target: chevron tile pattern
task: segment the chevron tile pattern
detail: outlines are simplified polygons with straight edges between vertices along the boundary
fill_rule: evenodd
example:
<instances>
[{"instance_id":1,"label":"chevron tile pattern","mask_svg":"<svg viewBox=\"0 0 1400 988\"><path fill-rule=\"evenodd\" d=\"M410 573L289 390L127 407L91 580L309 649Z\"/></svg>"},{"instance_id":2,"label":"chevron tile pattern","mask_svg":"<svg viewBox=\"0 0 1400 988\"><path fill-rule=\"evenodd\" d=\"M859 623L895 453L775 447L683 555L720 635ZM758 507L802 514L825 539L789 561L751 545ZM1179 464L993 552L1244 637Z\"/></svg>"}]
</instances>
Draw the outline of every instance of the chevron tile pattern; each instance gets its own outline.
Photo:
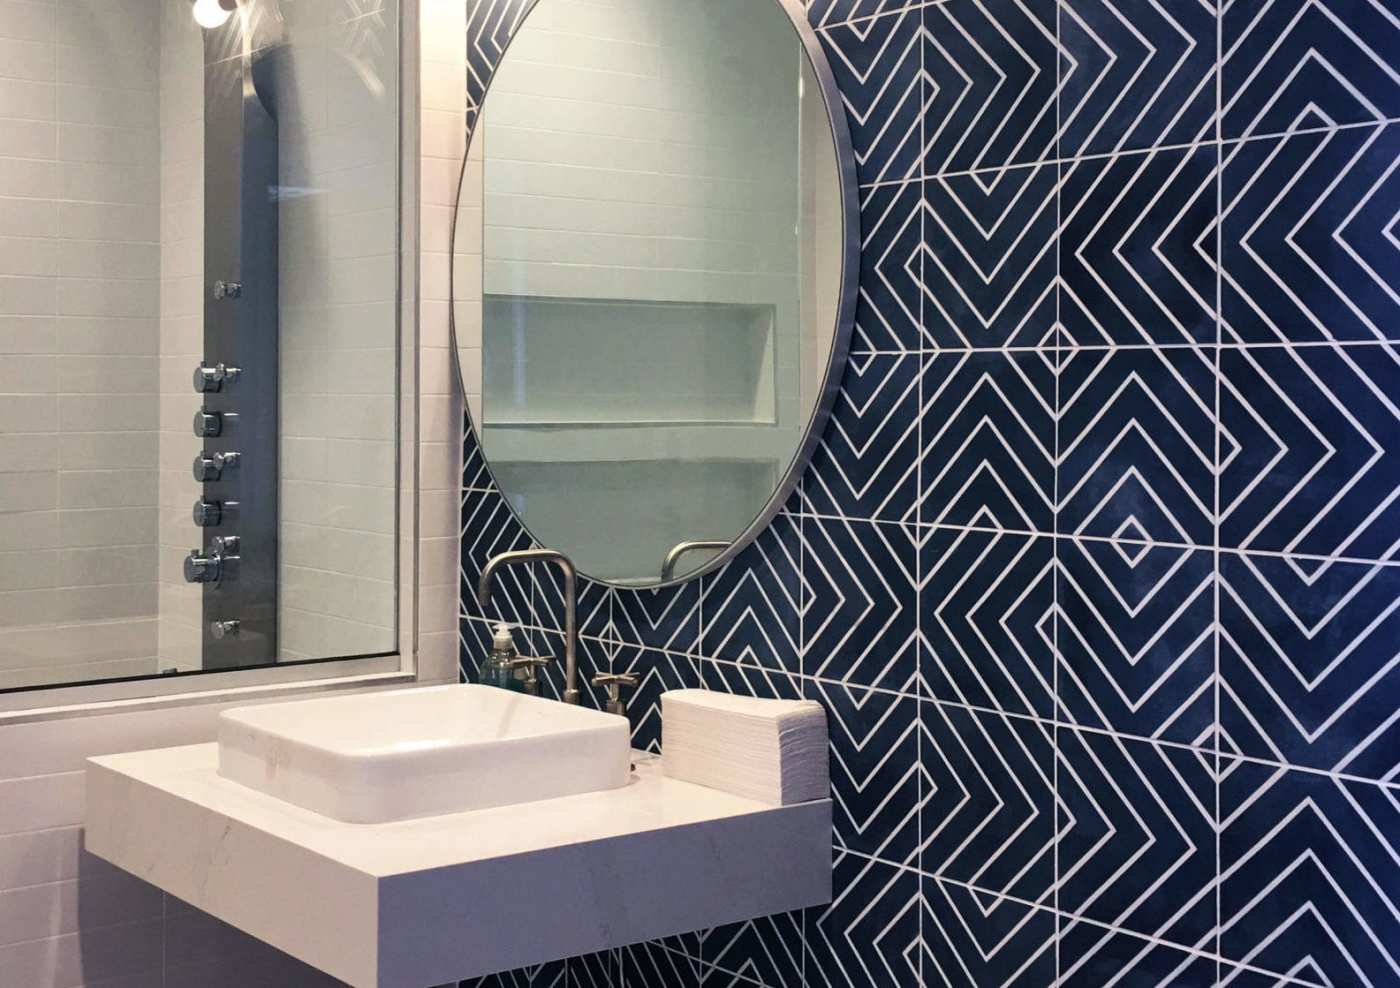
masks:
<instances>
[{"instance_id":1,"label":"chevron tile pattern","mask_svg":"<svg viewBox=\"0 0 1400 988\"><path fill-rule=\"evenodd\" d=\"M1342 988L1400 985L1400 131L1400 10L1392 0L807 0L804 8L835 73L855 145L860 188L860 278L852 352L827 429L795 495L769 529L723 570L664 592L584 585L582 663L640 676L629 710L637 748L660 747L659 694L681 686L821 702L831 724L833 903L496 977L483 985L608 985L612 988L912 988L916 986ZM559 589L552 573L523 570L507 577L488 615L463 597L463 675L471 675L498 615L523 622L534 647L558 648ZM490 553L529 544L466 430L461 551L464 589ZM528 0L473 0L469 94L481 92Z\"/></svg>"}]
</instances>

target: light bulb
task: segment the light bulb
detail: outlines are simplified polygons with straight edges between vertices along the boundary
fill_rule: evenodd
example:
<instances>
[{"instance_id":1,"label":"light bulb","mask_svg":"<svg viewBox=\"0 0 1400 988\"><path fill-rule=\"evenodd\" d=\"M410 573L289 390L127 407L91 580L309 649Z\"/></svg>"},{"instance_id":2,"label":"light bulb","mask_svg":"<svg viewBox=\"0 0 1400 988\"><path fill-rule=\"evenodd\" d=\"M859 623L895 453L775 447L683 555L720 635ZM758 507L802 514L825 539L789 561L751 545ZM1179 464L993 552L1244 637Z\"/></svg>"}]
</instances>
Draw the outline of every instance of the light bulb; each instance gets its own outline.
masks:
<instances>
[{"instance_id":1,"label":"light bulb","mask_svg":"<svg viewBox=\"0 0 1400 988\"><path fill-rule=\"evenodd\" d=\"M195 0L193 7L193 16L197 24L202 28L211 29L222 26L230 16L231 10L224 7L219 0Z\"/></svg>"}]
</instances>

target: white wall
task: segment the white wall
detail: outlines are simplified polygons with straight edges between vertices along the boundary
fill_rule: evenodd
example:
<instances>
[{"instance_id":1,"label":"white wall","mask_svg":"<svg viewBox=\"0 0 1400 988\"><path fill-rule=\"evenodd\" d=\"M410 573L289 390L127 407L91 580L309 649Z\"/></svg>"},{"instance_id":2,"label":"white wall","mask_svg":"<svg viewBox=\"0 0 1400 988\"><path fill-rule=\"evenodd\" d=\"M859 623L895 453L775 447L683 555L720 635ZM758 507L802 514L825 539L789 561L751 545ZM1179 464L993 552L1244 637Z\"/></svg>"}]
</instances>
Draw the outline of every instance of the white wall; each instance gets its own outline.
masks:
<instances>
[{"instance_id":1,"label":"white wall","mask_svg":"<svg viewBox=\"0 0 1400 988\"><path fill-rule=\"evenodd\" d=\"M0 680L11 686L155 672L157 655L156 504L159 265L157 7L153 0L6 0L0 7Z\"/></svg>"}]
</instances>

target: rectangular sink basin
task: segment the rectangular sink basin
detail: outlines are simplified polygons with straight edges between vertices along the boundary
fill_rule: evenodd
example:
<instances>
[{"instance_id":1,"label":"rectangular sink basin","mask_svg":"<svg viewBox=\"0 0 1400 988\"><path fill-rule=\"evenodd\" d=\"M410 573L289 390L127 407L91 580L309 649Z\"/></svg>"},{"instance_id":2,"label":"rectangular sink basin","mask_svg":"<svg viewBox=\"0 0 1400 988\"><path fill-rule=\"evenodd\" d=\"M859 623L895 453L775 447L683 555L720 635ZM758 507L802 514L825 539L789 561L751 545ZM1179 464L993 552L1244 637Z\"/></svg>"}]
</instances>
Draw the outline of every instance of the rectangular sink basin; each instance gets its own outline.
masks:
<instances>
[{"instance_id":1,"label":"rectangular sink basin","mask_svg":"<svg viewBox=\"0 0 1400 988\"><path fill-rule=\"evenodd\" d=\"M236 708L220 713L218 731L218 773L227 779L337 820L356 823L380 823L508 805L622 787L630 775L630 730L624 717L486 686L451 685Z\"/></svg>"}]
</instances>

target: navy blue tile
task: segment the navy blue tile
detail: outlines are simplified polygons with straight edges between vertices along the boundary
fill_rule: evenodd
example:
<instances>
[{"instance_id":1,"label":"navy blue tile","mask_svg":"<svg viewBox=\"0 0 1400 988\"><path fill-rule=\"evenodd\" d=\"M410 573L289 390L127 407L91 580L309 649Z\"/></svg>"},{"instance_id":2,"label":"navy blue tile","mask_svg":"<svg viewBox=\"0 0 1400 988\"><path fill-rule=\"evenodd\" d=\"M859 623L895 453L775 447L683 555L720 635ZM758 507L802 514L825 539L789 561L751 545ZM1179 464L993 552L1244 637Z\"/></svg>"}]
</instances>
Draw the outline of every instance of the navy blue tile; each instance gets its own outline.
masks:
<instances>
[{"instance_id":1,"label":"navy blue tile","mask_svg":"<svg viewBox=\"0 0 1400 988\"><path fill-rule=\"evenodd\" d=\"M1051 164L926 178L923 189L925 203L922 320L927 344L940 348L1032 347L1054 345L1056 320L1057 165Z\"/></svg>"},{"instance_id":2,"label":"navy blue tile","mask_svg":"<svg viewBox=\"0 0 1400 988\"><path fill-rule=\"evenodd\" d=\"M834 808L835 841L842 848L900 863L911 863L918 849L921 790L917 700L912 697L825 682L808 680L804 685L806 697L821 702L827 713L831 753L830 765Z\"/></svg>"},{"instance_id":3,"label":"navy blue tile","mask_svg":"<svg viewBox=\"0 0 1400 988\"><path fill-rule=\"evenodd\" d=\"M962 352L939 353L925 358L922 389L921 521L926 524L966 525L1051 533L1053 520L1056 377L1054 352L1030 351Z\"/></svg>"},{"instance_id":4,"label":"navy blue tile","mask_svg":"<svg viewBox=\"0 0 1400 988\"><path fill-rule=\"evenodd\" d=\"M1060 0L1060 42L1066 62L1061 82L1059 158L1187 143L1215 137L1217 17L1212 5L1192 2L1160 4L1144 0Z\"/></svg>"},{"instance_id":5,"label":"navy blue tile","mask_svg":"<svg viewBox=\"0 0 1400 988\"><path fill-rule=\"evenodd\" d=\"M1060 980L1055 983L1066 988L1100 988L1107 985L1156 986L1160 988L1214 988L1218 982L1218 959L1133 935L1108 929L1095 924L1063 918L1060 933Z\"/></svg>"},{"instance_id":6,"label":"navy blue tile","mask_svg":"<svg viewBox=\"0 0 1400 988\"><path fill-rule=\"evenodd\" d=\"M1356 123L1400 116L1400 86L1393 69L1393 54L1400 46L1400 27L1391 4L1366 0L1272 0L1268 3L1236 2L1224 5L1222 21L1222 134L1225 138L1286 132L1296 128Z\"/></svg>"},{"instance_id":7,"label":"navy blue tile","mask_svg":"<svg viewBox=\"0 0 1400 988\"><path fill-rule=\"evenodd\" d=\"M611 630L607 634L620 642L684 653L694 652L699 643L700 601L700 579L693 579L677 586L661 589L632 589L619 587L612 590Z\"/></svg>"},{"instance_id":8,"label":"navy blue tile","mask_svg":"<svg viewBox=\"0 0 1400 988\"><path fill-rule=\"evenodd\" d=\"M697 660L685 655L620 644L612 655L612 671L629 672L637 676L639 681L635 688L622 690L632 731L632 747L658 753L661 749L661 694L671 690L696 688L701 684Z\"/></svg>"},{"instance_id":9,"label":"navy blue tile","mask_svg":"<svg viewBox=\"0 0 1400 988\"><path fill-rule=\"evenodd\" d=\"M597 953L571 958L567 961L567 980L568 988L621 988L620 952L615 950L606 950ZM554 982L545 982L546 986Z\"/></svg>"},{"instance_id":10,"label":"navy blue tile","mask_svg":"<svg viewBox=\"0 0 1400 988\"><path fill-rule=\"evenodd\" d=\"M1050 906L1053 894L1055 821L1054 780L1054 749L1051 726L1043 722L972 711L955 705L920 702L921 762L928 780L920 824L922 843L919 859L921 871L992 893Z\"/></svg>"},{"instance_id":11,"label":"navy blue tile","mask_svg":"<svg viewBox=\"0 0 1400 988\"><path fill-rule=\"evenodd\" d=\"M461 521L462 541L460 554L461 602L463 615L508 621L517 624L529 624L533 622L532 603L533 588L529 568L509 567L498 572L492 583L490 601L485 610L479 605L477 595L479 577L488 560L499 553L531 547L532 540L518 522L501 495L493 491L467 490L462 493Z\"/></svg>"},{"instance_id":12,"label":"navy blue tile","mask_svg":"<svg viewBox=\"0 0 1400 988\"><path fill-rule=\"evenodd\" d=\"M524 629L517 633L517 644L521 651L528 654L551 658L552 662L538 671L540 695L551 699L562 700L565 688L565 636L560 632L532 629ZM619 648L616 644L598 639L585 637L579 639L577 651L577 678L580 704L595 709L605 709L606 691L591 685L594 675L614 671L614 652Z\"/></svg>"},{"instance_id":13,"label":"navy blue tile","mask_svg":"<svg viewBox=\"0 0 1400 988\"><path fill-rule=\"evenodd\" d=\"M1214 542L1216 377L1213 351L1193 349L1076 350L1066 356L1060 368L1057 491L1060 503L1056 526L1057 534L1207 545Z\"/></svg>"},{"instance_id":14,"label":"navy blue tile","mask_svg":"<svg viewBox=\"0 0 1400 988\"><path fill-rule=\"evenodd\" d=\"M802 673L862 685L909 691L916 690L918 653L916 636L917 553L913 526L820 518L804 518L802 528L803 542Z\"/></svg>"},{"instance_id":15,"label":"navy blue tile","mask_svg":"<svg viewBox=\"0 0 1400 988\"><path fill-rule=\"evenodd\" d=\"M832 69L845 106L856 161L858 182L862 185L903 180L917 175L920 161L920 113L927 89L921 73L920 17L917 9L820 29L818 35Z\"/></svg>"},{"instance_id":16,"label":"navy blue tile","mask_svg":"<svg viewBox=\"0 0 1400 988\"><path fill-rule=\"evenodd\" d=\"M1191 948L1213 948L1216 926L1216 798L1213 754L1098 733L1061 728L1055 733L1059 760L1056 784L1061 813L1057 860L1058 909L1065 913Z\"/></svg>"},{"instance_id":17,"label":"navy blue tile","mask_svg":"<svg viewBox=\"0 0 1400 988\"><path fill-rule=\"evenodd\" d=\"M643 985L649 988L699 988L700 978L698 962L694 958L663 946L661 942L652 941L623 947L619 952L620 958L621 985Z\"/></svg>"},{"instance_id":18,"label":"navy blue tile","mask_svg":"<svg viewBox=\"0 0 1400 988\"><path fill-rule=\"evenodd\" d=\"M840 392L836 396L832 416L802 480L803 511L870 519L915 520L919 437L919 356L852 355L847 365Z\"/></svg>"},{"instance_id":19,"label":"navy blue tile","mask_svg":"<svg viewBox=\"0 0 1400 988\"><path fill-rule=\"evenodd\" d=\"M894 184L881 185L861 190L861 244L859 285L851 352L911 350L921 348L921 305L923 270L923 184L918 180Z\"/></svg>"},{"instance_id":20,"label":"navy blue tile","mask_svg":"<svg viewBox=\"0 0 1400 988\"><path fill-rule=\"evenodd\" d=\"M826 26L850 20L869 17L908 6L907 0L808 0L807 5L808 20L816 27Z\"/></svg>"},{"instance_id":21,"label":"navy blue tile","mask_svg":"<svg viewBox=\"0 0 1400 988\"><path fill-rule=\"evenodd\" d=\"M1246 343L1392 340L1400 338L1400 304L1393 287L1400 281L1400 253L1393 235L1393 203L1400 198L1400 175L1392 167L1400 151L1400 125L1316 131L1287 138L1249 141L1226 146L1222 169L1222 331L1224 341Z\"/></svg>"},{"instance_id":22,"label":"navy blue tile","mask_svg":"<svg viewBox=\"0 0 1400 988\"><path fill-rule=\"evenodd\" d=\"M984 4L975 0L948 0L924 8L923 70L929 78L929 105L923 121L925 176L1053 159L1056 127L1056 8L1054 0L1021 0L1015 3Z\"/></svg>"},{"instance_id":23,"label":"navy blue tile","mask_svg":"<svg viewBox=\"0 0 1400 988\"><path fill-rule=\"evenodd\" d=\"M1056 645L1059 657L1058 692L1062 715L1074 724L1186 744L1197 743L1210 734L1215 718L1215 585L1213 551L1139 543L1060 539L1057 544L1058 567Z\"/></svg>"},{"instance_id":24,"label":"navy blue tile","mask_svg":"<svg viewBox=\"0 0 1400 988\"><path fill-rule=\"evenodd\" d=\"M702 579L702 622L700 652L703 656L754 665L773 672L800 673L801 540L800 519L781 513L766 530L727 564Z\"/></svg>"},{"instance_id":25,"label":"navy blue tile","mask_svg":"<svg viewBox=\"0 0 1400 988\"><path fill-rule=\"evenodd\" d=\"M920 622L924 648L920 658L920 677L926 694L939 699L1014 713L1053 716L1053 606L1054 596L1053 539L1046 537L954 529L936 529L926 532L920 552Z\"/></svg>"},{"instance_id":26,"label":"navy blue tile","mask_svg":"<svg viewBox=\"0 0 1400 988\"><path fill-rule=\"evenodd\" d=\"M458 988L571 988L567 970L567 961L555 961L541 965L504 972L461 982Z\"/></svg>"},{"instance_id":27,"label":"navy blue tile","mask_svg":"<svg viewBox=\"0 0 1400 988\"><path fill-rule=\"evenodd\" d=\"M496 486L491 475L479 441L470 421L469 413L464 413L463 432L463 452L461 485L462 489L491 490Z\"/></svg>"},{"instance_id":28,"label":"navy blue tile","mask_svg":"<svg viewBox=\"0 0 1400 988\"><path fill-rule=\"evenodd\" d=\"M1396 660L1396 642L1400 640L1400 567L1221 553L1221 727L1233 750L1241 754L1381 780L1400 778L1400 723L1394 715L1400 692L1400 665Z\"/></svg>"},{"instance_id":29,"label":"navy blue tile","mask_svg":"<svg viewBox=\"0 0 1400 988\"><path fill-rule=\"evenodd\" d=\"M532 601L533 623L544 628L563 630L565 623L565 602L563 573L556 564L550 563L537 563L526 567L535 580L534 595ZM576 622L580 634L611 638L613 597L611 588L605 584L581 575L576 580Z\"/></svg>"},{"instance_id":30,"label":"navy blue tile","mask_svg":"<svg viewBox=\"0 0 1400 988\"><path fill-rule=\"evenodd\" d=\"M756 919L712 929L700 941L700 962L703 988L718 988L732 984L745 988L744 981L770 988L802 988L802 973L804 912L796 911Z\"/></svg>"},{"instance_id":31,"label":"navy blue tile","mask_svg":"<svg viewBox=\"0 0 1400 988\"><path fill-rule=\"evenodd\" d=\"M1393 789L1307 771L1289 770L1250 761L1224 763L1220 785L1221 953L1228 959L1314 983L1327 985L1394 984L1400 971L1400 865L1396 858L1395 834L1400 833L1400 804Z\"/></svg>"},{"instance_id":32,"label":"navy blue tile","mask_svg":"<svg viewBox=\"0 0 1400 988\"><path fill-rule=\"evenodd\" d=\"M1051 912L1008 899L992 897L952 883L925 877L923 881L922 979L904 984L937 985L952 988L1043 988L1055 982L1055 916Z\"/></svg>"},{"instance_id":33,"label":"navy blue tile","mask_svg":"<svg viewBox=\"0 0 1400 988\"><path fill-rule=\"evenodd\" d=\"M480 106L491 77L516 29L533 4L533 0L502 0L487 4L474 4L469 10L466 29L468 58L467 87L467 101L469 106Z\"/></svg>"},{"instance_id":34,"label":"navy blue tile","mask_svg":"<svg viewBox=\"0 0 1400 988\"><path fill-rule=\"evenodd\" d=\"M919 879L916 872L838 851L833 866L834 901L827 907L808 911L806 926L806 984L812 988L908 988L919 983L920 911Z\"/></svg>"},{"instance_id":35,"label":"navy blue tile","mask_svg":"<svg viewBox=\"0 0 1400 988\"><path fill-rule=\"evenodd\" d=\"M1400 418L1395 404L1400 392L1400 348L1391 343L1360 346L1258 347L1221 351L1220 539L1225 547L1310 555L1392 559L1400 552L1400 501L1393 496L1400 484Z\"/></svg>"},{"instance_id":36,"label":"navy blue tile","mask_svg":"<svg viewBox=\"0 0 1400 988\"><path fill-rule=\"evenodd\" d=\"M801 699L803 691L803 682L797 673L784 670L776 670L750 662L734 662L722 660L697 659L696 663L702 688L732 693L738 695L782 699Z\"/></svg>"},{"instance_id":37,"label":"navy blue tile","mask_svg":"<svg viewBox=\"0 0 1400 988\"><path fill-rule=\"evenodd\" d=\"M1059 314L1065 331L1075 345L1214 343L1217 337L1216 301L1216 264L1217 148L1211 145L1190 149L1169 149L1084 159L1062 165Z\"/></svg>"}]
</instances>

